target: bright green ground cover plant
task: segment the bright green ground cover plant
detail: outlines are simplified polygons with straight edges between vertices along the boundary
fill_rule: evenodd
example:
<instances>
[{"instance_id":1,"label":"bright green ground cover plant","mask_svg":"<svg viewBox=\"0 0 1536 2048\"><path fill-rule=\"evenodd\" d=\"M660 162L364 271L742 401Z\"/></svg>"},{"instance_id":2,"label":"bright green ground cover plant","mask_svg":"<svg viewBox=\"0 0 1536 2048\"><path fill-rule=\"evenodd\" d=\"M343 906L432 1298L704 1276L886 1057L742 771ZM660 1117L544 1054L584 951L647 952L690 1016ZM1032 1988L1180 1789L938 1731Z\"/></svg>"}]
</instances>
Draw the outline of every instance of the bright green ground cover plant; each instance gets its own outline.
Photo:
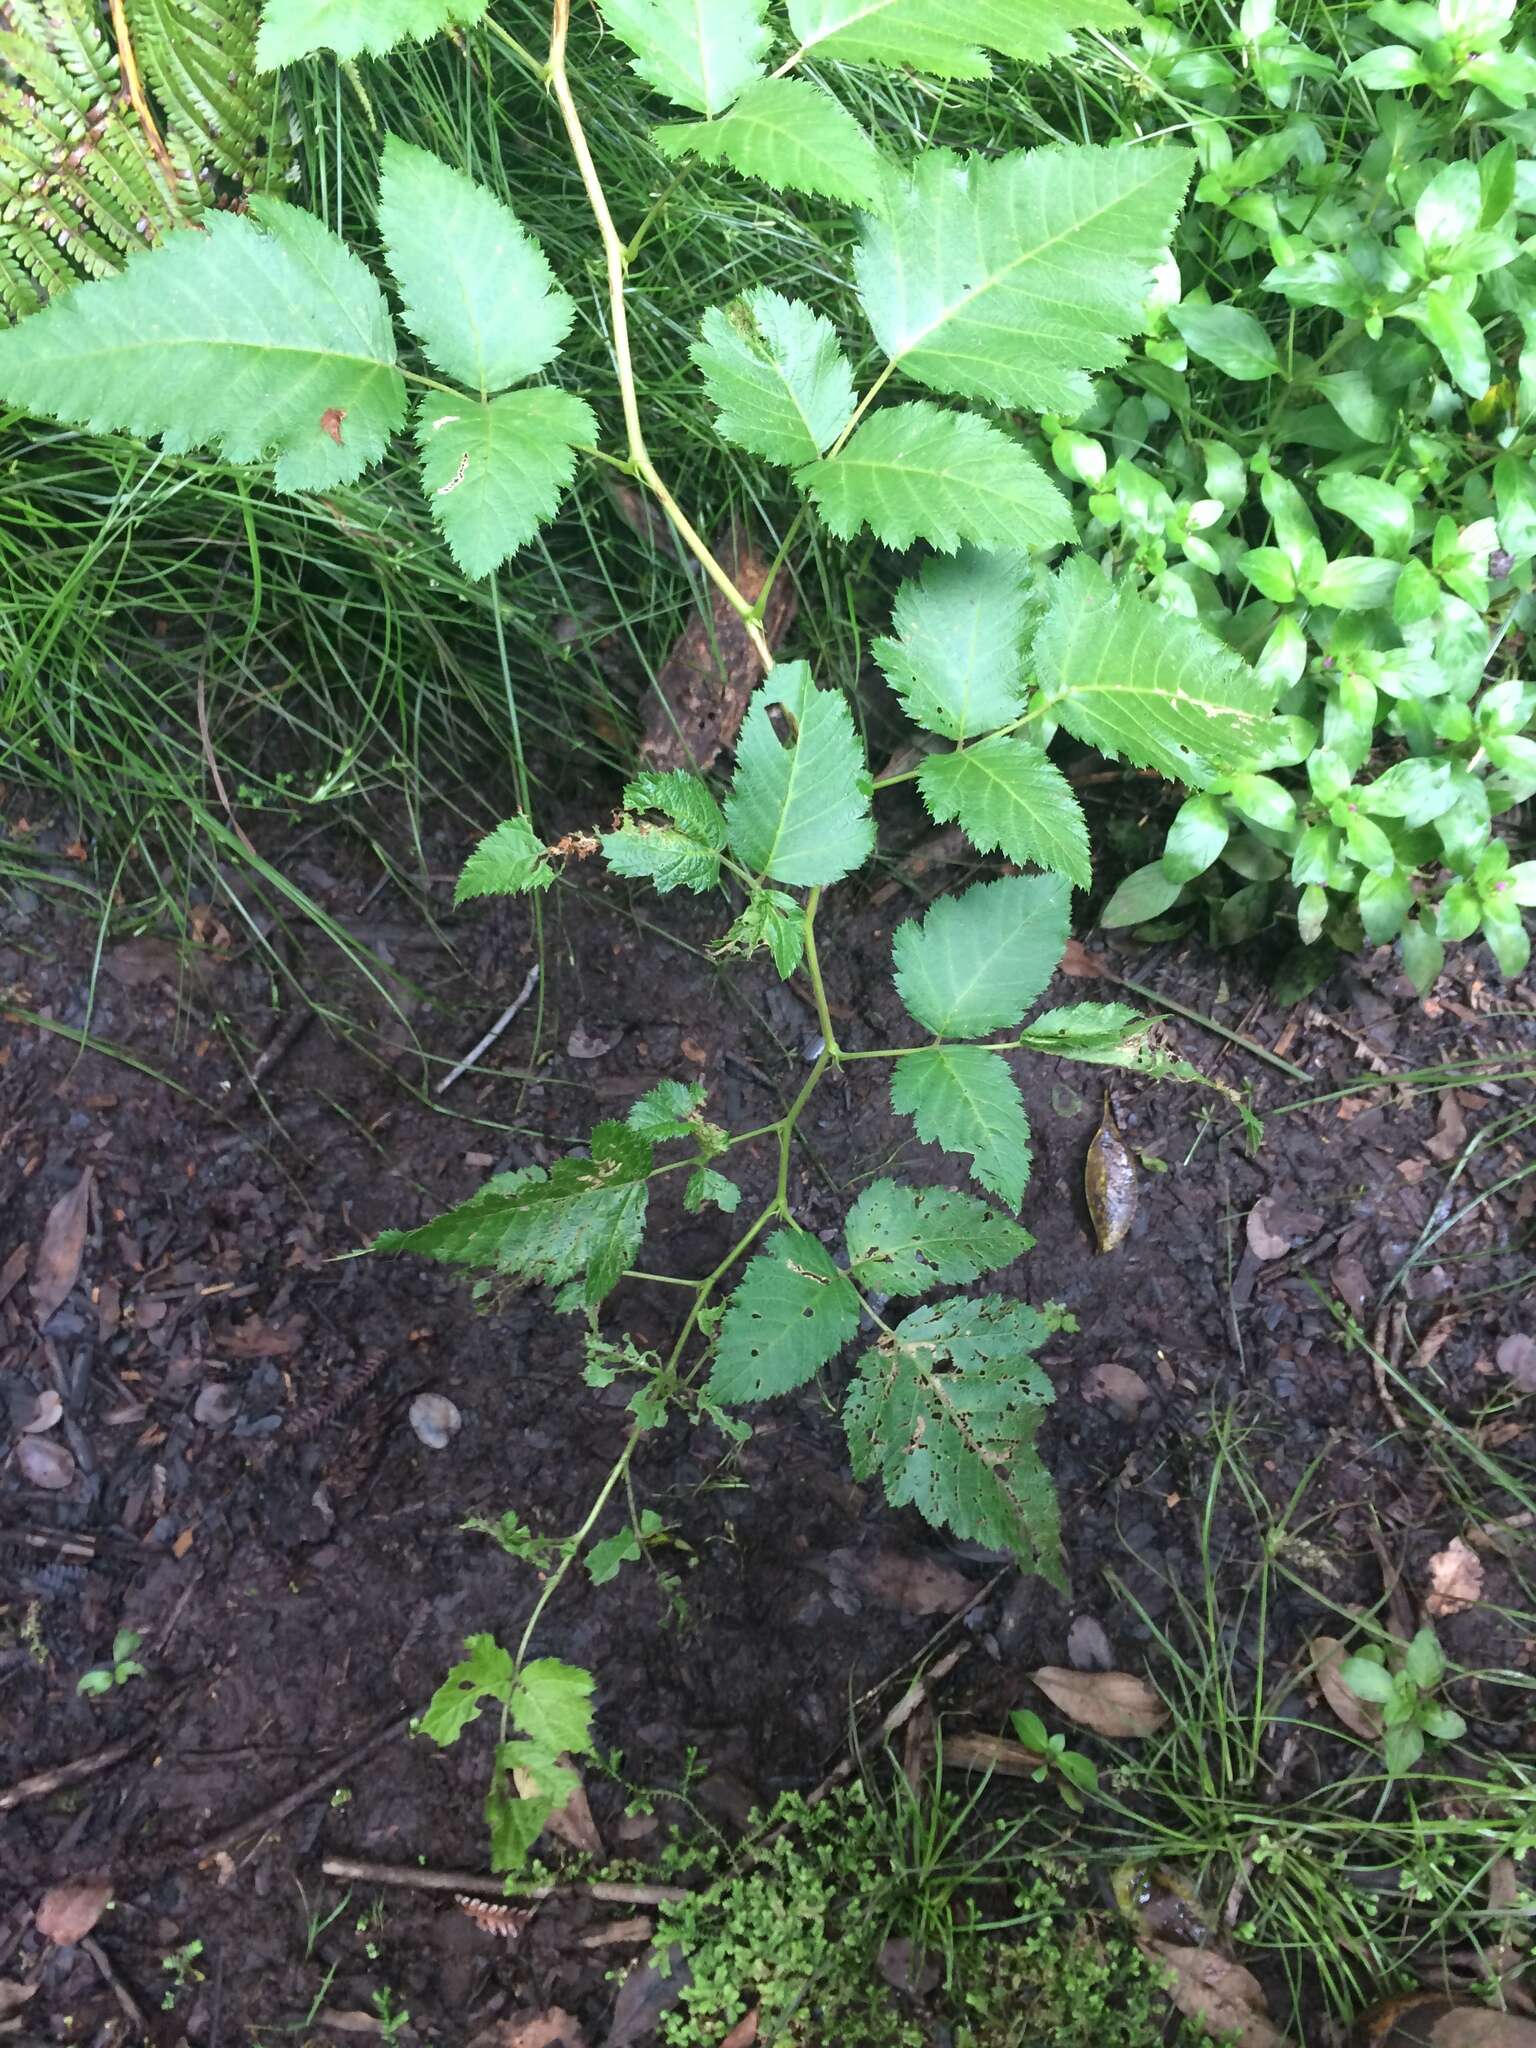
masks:
<instances>
[{"instance_id":1,"label":"bright green ground cover plant","mask_svg":"<svg viewBox=\"0 0 1536 2048\"><path fill-rule=\"evenodd\" d=\"M1536 687L1525 679L1536 549L1536 57L1510 0L1392 0L1327 16L1333 50L1302 42L1268 0L1245 0L1230 53L1195 47L1172 15L1142 25L1143 90L1178 101L1201 161L1193 205L1159 285L1142 353L1096 386L1092 408L1042 422L1058 472L1080 486L1075 502L1081 543L1164 605L1217 631L1274 684L1286 723L1270 755L1195 791L1174 816L1159 858L1136 868L1110 901L1104 921L1164 936L1198 922L1215 944L1237 944L1278 918L1294 919L1300 944L1283 972L1285 994L1298 995L1327 975L1336 950L1400 940L1404 967L1421 992L1433 985L1448 943L1482 936L1507 977L1526 967L1536 863L1511 857L1510 813L1536 792Z\"/></svg>"},{"instance_id":2,"label":"bright green ground cover plant","mask_svg":"<svg viewBox=\"0 0 1536 2048\"><path fill-rule=\"evenodd\" d=\"M766 182L861 206L845 329L763 285L732 306L698 308L698 394L725 440L792 475L809 521L935 550L902 587L875 655L928 750L919 769L874 779L843 693L799 659L774 664L759 619L651 461L629 343L628 265L567 61L568 0L556 0L547 59L518 54L555 103L601 250L624 453L603 455L589 399L546 381L577 308L509 207L431 155L391 137L383 144L377 230L408 346L373 271L313 216L269 199L170 243L0 336L0 394L34 410L274 464L280 486L315 490L356 480L413 413L423 491L465 574L490 575L551 516L580 457L609 461L650 488L683 544L741 617L764 665L723 794L685 771L636 777L613 828L590 842L617 875L721 902L720 948L808 978L822 1038L797 1097L772 1126L731 1134L709 1121L699 1084L666 1080L592 1134L586 1153L496 1177L464 1205L379 1246L550 1284L559 1307L584 1314L587 1382L634 1381L627 1441L580 1527L560 1543L515 1652L477 1635L424 1716L424 1732L451 1743L488 1703L501 1713L487 1813L498 1867L517 1866L591 1743L591 1675L529 1651L541 1617L623 1488L644 1438L676 1411L741 1435L741 1406L792 1392L860 1343L842 1412L854 1469L933 1521L1062 1582L1056 1498L1033 1441L1051 1389L1034 1358L1048 1324L1006 1294L957 1292L1014 1263L1032 1241L1015 1220L1030 1172L1029 1128L1009 1057L1021 1051L1197 1077L1149 1050L1145 1021L1123 1005L1082 1003L1032 1016L1068 939L1071 890L1092 880L1084 815L1047 746L1056 730L1199 791L1261 767L1290 730L1273 715L1274 684L1197 623L1110 579L1083 553L1044 563L1075 531L1068 503L1022 442L1019 415L1084 411L1142 318L1194 166L1189 151L1161 143L892 159L854 121L818 73L899 60L963 78L1001 57L1049 58L1071 28L1124 17L1118 0L969 9L962 43L950 0L792 0L788 39L762 0L607 0L606 19L645 85L702 119L663 130L665 149L715 156ZM895 932L891 962L912 1042L858 1049L838 1042L816 952L822 896L871 860L879 789L913 778L930 812L1015 869L939 902ZM964 1160L986 1195L879 1179L863 1189L836 1244L803 1228L789 1194L796 1126L828 1072L858 1058L888 1062L892 1105L920 1139ZM640 1258L652 1179L681 1171L689 1208L739 1209L731 1153L753 1141L772 1147L773 1189L707 1275L669 1277L685 1307L665 1357L604 1328L603 1304ZM329 47L345 57L443 27L452 11L429 0L272 0L261 47L277 63ZM457 897L547 890L564 859L519 815L493 831L468 861ZM640 1515L621 1554L599 1543L604 1573L655 1535ZM814 51L819 81L794 75Z\"/></svg>"}]
</instances>

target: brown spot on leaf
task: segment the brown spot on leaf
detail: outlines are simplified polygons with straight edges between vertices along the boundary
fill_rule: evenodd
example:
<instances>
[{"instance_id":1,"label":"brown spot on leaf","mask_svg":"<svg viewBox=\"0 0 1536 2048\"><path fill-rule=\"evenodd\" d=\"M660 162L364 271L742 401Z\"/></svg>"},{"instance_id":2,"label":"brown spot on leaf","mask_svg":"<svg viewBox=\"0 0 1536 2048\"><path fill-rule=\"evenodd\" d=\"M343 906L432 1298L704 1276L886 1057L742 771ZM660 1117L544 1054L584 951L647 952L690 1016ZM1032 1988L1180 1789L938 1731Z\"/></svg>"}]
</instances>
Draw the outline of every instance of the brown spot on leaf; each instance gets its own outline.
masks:
<instances>
[{"instance_id":1,"label":"brown spot on leaf","mask_svg":"<svg viewBox=\"0 0 1536 2048\"><path fill-rule=\"evenodd\" d=\"M345 409L330 407L324 410L320 417L320 428L339 446L343 445L342 425L346 416Z\"/></svg>"}]
</instances>

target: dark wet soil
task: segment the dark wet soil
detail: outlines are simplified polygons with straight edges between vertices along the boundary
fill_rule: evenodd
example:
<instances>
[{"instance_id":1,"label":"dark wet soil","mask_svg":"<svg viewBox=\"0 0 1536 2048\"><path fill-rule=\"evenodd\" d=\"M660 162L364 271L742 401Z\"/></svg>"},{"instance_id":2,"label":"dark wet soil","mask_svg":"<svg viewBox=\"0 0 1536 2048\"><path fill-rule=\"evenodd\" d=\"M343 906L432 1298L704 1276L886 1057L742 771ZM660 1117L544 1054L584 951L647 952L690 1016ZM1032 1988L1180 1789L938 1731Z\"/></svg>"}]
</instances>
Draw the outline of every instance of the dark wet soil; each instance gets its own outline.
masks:
<instances>
[{"instance_id":1,"label":"dark wet soil","mask_svg":"<svg viewBox=\"0 0 1536 2048\"><path fill-rule=\"evenodd\" d=\"M486 1737L443 1753L404 1731L472 1630L515 1640L536 1580L460 1524L512 1508L537 1530L573 1528L624 1440L623 1392L583 1384L577 1326L535 1291L475 1302L462 1276L408 1259L354 1258L383 1226L416 1223L502 1168L554 1158L664 1075L702 1078L714 1117L740 1129L772 1120L803 1077L813 1014L757 963L725 975L702 950L720 926L712 906L643 898L587 869L543 900L545 980L477 1074L429 1092L520 987L536 952L525 908L448 909L462 841L428 838L410 885L341 831L262 847L325 910L329 933L236 886L190 911L191 936L96 934L50 886L15 891L0 917L0 1527L0 1978L36 1987L18 2021L36 2041L135 2039L118 1993L146 2012L151 2039L217 2048L303 2034L312 2011L365 2013L382 1987L413 2014L411 2038L458 2044L512 2010L560 2004L603 2041L624 1950L582 1948L579 1935L624 1909L559 1901L520 1945L481 1932L440 1895L375 1891L336 1884L319 1869L326 1855L483 1870ZM1255 1100L1266 1134L1252 1154L1230 1103L1212 1092L1115 1076L1114 1110L1141 1163L1138 1216L1120 1251L1095 1253L1081 1193L1083 1155L1102 1108L1098 1069L1019 1063L1037 1149L1023 1216L1038 1245L1000 1284L1077 1316L1044 1357L1058 1395L1043 1447L1060 1485L1071 1598L950 1543L852 1478L834 1406L818 1386L759 1411L746 1445L675 1423L644 1445L635 1488L672 1531L666 1578L634 1566L601 1589L576 1576L548 1614L542 1647L597 1671L600 1740L630 1786L678 1786L727 1827L782 1788L812 1786L847 1745L850 1702L912 1665L966 1600L986 1596L945 1638L970 1646L938 1698L954 1726L998 1731L1038 1663L1064 1663L1071 1618L1098 1616L1122 1667L1158 1669L1149 1629L1201 1575L1201 1526L1216 1434L1234 1416L1263 1492L1280 1503L1311 1467L1312 1535L1336 1560L1335 1599L1379 1599L1378 1532L1416 1602L1432 1555L1466 1527L1411 1414L1406 1437L1334 1313L1341 1301L1437 1406L1530 1458L1497 1347L1520 1330L1536 1180L1516 1117L1532 1087L1486 1070L1452 1093L1401 1077L1536 1045L1536 987L1501 985L1476 953L1454 958L1430 1003L1417 1003L1386 953L1351 964L1295 1009L1272 1007L1258 967L1191 949L1147 953L1089 937L1048 999L1116 998L1124 974L1280 1055L1304 1080L1173 1014L1163 1042ZM873 1171L959 1180L888 1113L880 1063L858 1062L818 1093L794 1171L796 1213L829 1230ZM887 977L891 926L972 871L936 858L909 865L829 917L823 961L845 1044L898 1043L904 1027ZM116 1901L95 1930L101 1956L46 1943L31 1916L51 1884L104 1874ZM657 1203L646 1260L660 1270L705 1271L730 1240L728 1220ZM1503 1561L1490 1554L1487 1605L1442 1624L1451 1653L1488 1666L1528 1661L1531 1646L1497 1617ZM589 1773L590 1804L610 1852L647 1858L678 1809L626 1819L624 1784ZM677 1312L668 1289L626 1285L609 1322L659 1344ZM128 1627L146 1673L96 1698L75 1689ZM463 1422L446 1450L426 1449L407 1417L420 1392L448 1396ZM1272 1656L1290 1657L1322 1620L1299 1592L1271 1612ZM6 1800L19 1780L117 1748L117 1760L75 1783ZM1223 1504L1211 1533L1228 1568L1246 1569L1253 1531ZM66 866L67 825L24 833L40 864ZM767 1146L750 1150L746 1200L772 1186ZM49 1217L74 1192L80 1254ZM164 1960L197 1941L179 1991ZM1490 1708L1488 1740L1519 1739Z\"/></svg>"}]
</instances>

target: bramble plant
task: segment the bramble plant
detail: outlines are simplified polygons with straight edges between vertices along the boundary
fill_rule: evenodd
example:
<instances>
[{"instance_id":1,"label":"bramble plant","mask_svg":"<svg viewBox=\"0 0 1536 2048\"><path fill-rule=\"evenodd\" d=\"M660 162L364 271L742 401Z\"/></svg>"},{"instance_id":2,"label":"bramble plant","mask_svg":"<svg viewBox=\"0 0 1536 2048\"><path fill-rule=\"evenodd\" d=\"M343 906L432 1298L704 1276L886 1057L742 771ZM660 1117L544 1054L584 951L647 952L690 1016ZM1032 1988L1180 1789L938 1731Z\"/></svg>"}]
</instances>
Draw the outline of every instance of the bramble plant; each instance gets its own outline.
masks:
<instances>
[{"instance_id":1,"label":"bramble plant","mask_svg":"<svg viewBox=\"0 0 1536 2048\"><path fill-rule=\"evenodd\" d=\"M567 857L600 853L616 875L722 899L721 952L766 955L783 978L804 970L821 1035L798 1095L773 1124L731 1134L709 1120L701 1084L667 1079L592 1133L587 1153L497 1176L461 1207L378 1245L550 1284L558 1307L584 1313L587 1382L634 1381L626 1443L580 1526L541 1557L548 1570L514 1652L477 1635L422 1719L423 1733L451 1743L488 1703L501 1710L488 1811L495 1865L513 1869L575 1781L568 1759L591 1752L591 1674L529 1653L541 1616L596 1532L648 1433L675 1412L744 1435L740 1407L803 1387L869 1327L842 1409L854 1471L933 1521L1062 1584L1056 1500L1034 1440L1052 1389L1034 1358L1049 1324L1019 1300L957 1291L1015 1262L1033 1240L1015 1220L1030 1172L1029 1126L1008 1058L1018 1051L1200 1079L1150 1047L1147 1021L1122 1004L1077 1003L1025 1019L1047 987L1067 941L1071 890L1092 880L1087 823L1048 745L1057 731L1200 792L1259 775L1296 736L1273 709L1279 679L1079 551L1044 564L1076 532L1068 503L1026 446L1019 415L1079 417L1094 404L1094 376L1122 365L1166 256L1195 159L1165 144L1055 145L985 159L929 148L903 163L882 152L830 89L844 64L904 64L943 78L985 76L986 54L1043 62L1068 48L1071 29L1134 23L1122 0L1016 0L957 18L949 0L790 0L791 54L770 73L779 24L762 0L607 0L602 12L643 82L696 119L658 130L662 154L722 161L771 185L862 208L845 335L827 317L762 286L728 307L701 307L693 358L720 436L793 477L804 521L937 551L903 584L874 654L926 749L919 767L873 777L844 694L798 659L775 663L761 624L767 592L748 602L650 458L629 344L626 246L612 218L568 65L569 0L555 0L547 59L534 59L488 16L484 24L553 96L601 247L624 455L603 454L588 400L543 382L577 313L539 248L502 201L426 152L391 137L383 145L377 229L404 323L429 371L402 362L385 293L363 262L316 218L269 198L169 242L0 335L0 391L10 403L247 460L274 459L279 487L320 490L358 478L405 422L410 385L423 490L465 574L490 575L553 514L581 456L611 464L643 484L742 625L765 670L742 724L728 790L682 770L638 775L611 830L544 846L526 815L501 824L469 858L455 900L547 890ZM1017 869L939 901L893 934L892 970L915 1042L854 1049L834 1029L816 945L824 894L871 861L879 791L913 779L931 816ZM828 1073L868 1058L889 1062L891 1102L922 1141L962 1157L989 1196L875 1179L852 1206L837 1250L796 1220L789 1183L797 1126ZM707 1274L677 1279L687 1305L664 1356L604 1330L601 1309L640 1254L651 1180L682 1172L686 1207L738 1211L732 1154L754 1142L771 1148L773 1191ZM345 59L485 15L475 0L271 0L258 47L270 65L329 48ZM600 1577L661 1533L643 1520L593 1553ZM514 1521L497 1539L528 1556L531 1535Z\"/></svg>"}]
</instances>

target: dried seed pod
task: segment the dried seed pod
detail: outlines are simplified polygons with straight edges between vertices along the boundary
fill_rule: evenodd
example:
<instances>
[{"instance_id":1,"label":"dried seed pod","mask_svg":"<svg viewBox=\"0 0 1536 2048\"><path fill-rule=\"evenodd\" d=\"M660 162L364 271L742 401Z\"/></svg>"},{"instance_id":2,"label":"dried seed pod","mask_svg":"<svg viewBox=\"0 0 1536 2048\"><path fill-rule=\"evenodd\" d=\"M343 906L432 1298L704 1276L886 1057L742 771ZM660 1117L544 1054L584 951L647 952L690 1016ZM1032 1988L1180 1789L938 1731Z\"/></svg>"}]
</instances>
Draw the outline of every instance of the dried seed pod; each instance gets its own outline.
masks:
<instances>
[{"instance_id":1,"label":"dried seed pod","mask_svg":"<svg viewBox=\"0 0 1536 2048\"><path fill-rule=\"evenodd\" d=\"M1087 1204L1101 1254L1117 1248L1127 1236L1136 1209L1137 1191L1134 1164L1111 1115L1109 1099L1106 1094L1101 1123L1090 1144L1085 1165L1084 1181Z\"/></svg>"},{"instance_id":2,"label":"dried seed pod","mask_svg":"<svg viewBox=\"0 0 1536 2048\"><path fill-rule=\"evenodd\" d=\"M486 1901L463 1893L454 1893L455 1902L464 1915L485 1932L498 1938L515 1939L521 1935L533 1917L534 1908L520 1908L497 1902Z\"/></svg>"}]
</instances>

